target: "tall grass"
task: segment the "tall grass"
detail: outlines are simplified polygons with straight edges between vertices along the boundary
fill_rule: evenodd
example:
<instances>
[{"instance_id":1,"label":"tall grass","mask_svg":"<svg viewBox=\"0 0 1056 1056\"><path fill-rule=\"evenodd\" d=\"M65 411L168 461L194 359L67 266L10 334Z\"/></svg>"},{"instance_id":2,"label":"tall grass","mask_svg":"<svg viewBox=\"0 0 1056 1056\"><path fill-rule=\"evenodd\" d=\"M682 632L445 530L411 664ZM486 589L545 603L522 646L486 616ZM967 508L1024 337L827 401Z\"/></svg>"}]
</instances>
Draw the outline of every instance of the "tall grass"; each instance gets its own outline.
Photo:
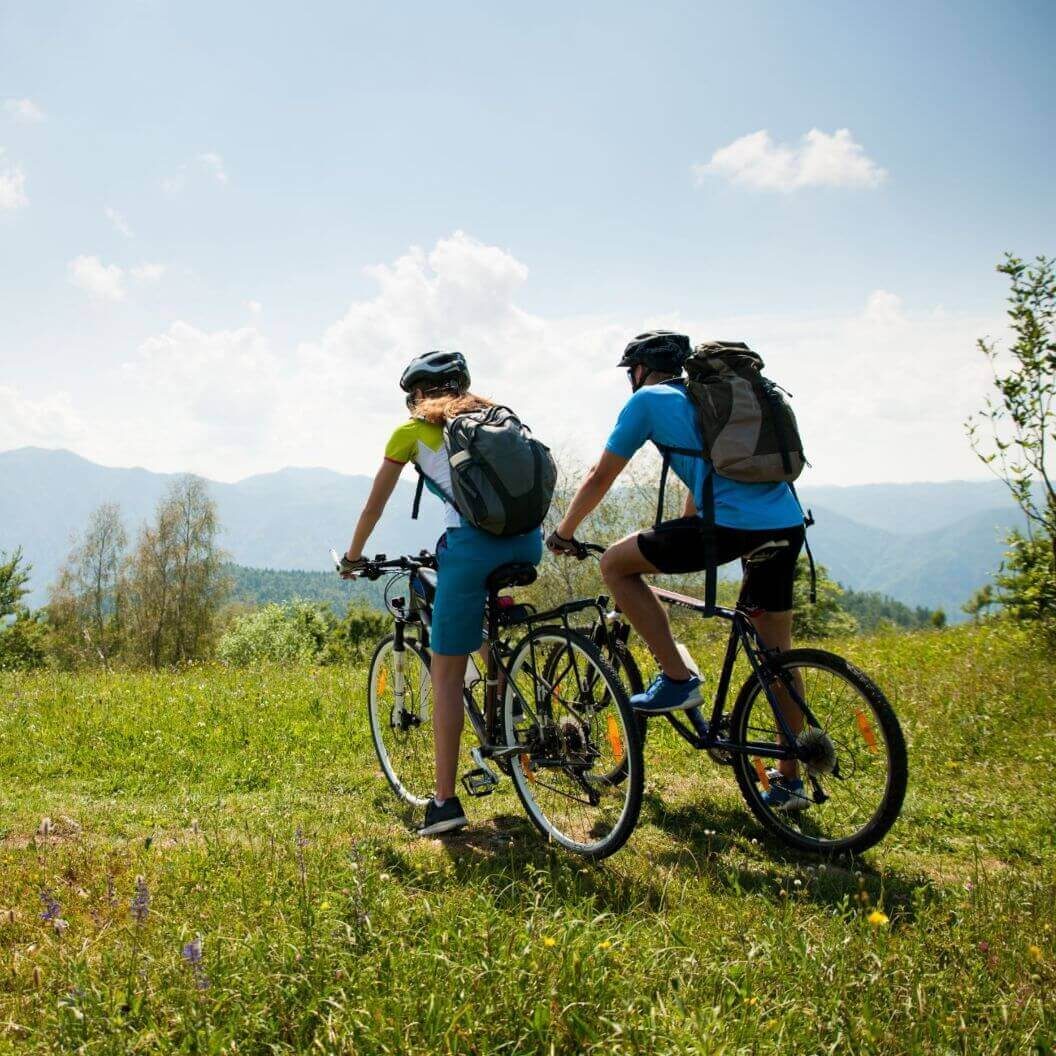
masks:
<instances>
[{"instance_id":1,"label":"tall grass","mask_svg":"<svg viewBox=\"0 0 1056 1056\"><path fill-rule=\"evenodd\" d=\"M468 803L474 824L467 834L446 842L417 840L377 772L365 719L363 669L276 667L236 672L210 666L177 673L7 676L0 683L0 1052L697 1053L970 1053L1051 1051L1056 960L1056 802L1049 788L1056 737L1051 694L1056 665L1044 648L1011 627L992 627L857 638L832 644L878 678L904 721L910 746L911 782L903 817L882 845L858 862L824 862L786 852L765 837L742 807L729 771L692 752L661 725L650 730L643 823L622 853L593 867L542 844L508 791ZM708 668L719 645L689 625L683 629Z\"/></svg>"}]
</instances>

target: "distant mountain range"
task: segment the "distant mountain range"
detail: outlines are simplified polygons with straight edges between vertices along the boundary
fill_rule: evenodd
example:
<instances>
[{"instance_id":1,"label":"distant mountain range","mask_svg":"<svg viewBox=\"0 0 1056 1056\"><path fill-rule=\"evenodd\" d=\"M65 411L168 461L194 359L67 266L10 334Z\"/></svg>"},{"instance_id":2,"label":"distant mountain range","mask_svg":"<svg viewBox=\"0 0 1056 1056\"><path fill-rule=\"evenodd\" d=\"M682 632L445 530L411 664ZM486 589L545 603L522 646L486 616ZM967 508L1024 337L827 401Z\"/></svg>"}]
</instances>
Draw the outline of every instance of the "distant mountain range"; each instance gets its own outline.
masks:
<instances>
[{"instance_id":1,"label":"distant mountain range","mask_svg":"<svg viewBox=\"0 0 1056 1056\"><path fill-rule=\"evenodd\" d=\"M960 618L960 605L997 570L1004 549L1002 539L1010 528L1022 525L1022 518L999 481L860 485L844 487L812 487L806 482L800 490L803 503L813 509L817 522L809 535L817 558L837 580L857 590L880 591L912 606L943 607L952 619ZM120 503L130 531L149 517L173 476L144 470L102 467L68 451L24 448L0 453L0 551L22 546L33 567L31 605L44 602L48 586L92 510L107 500ZM252 568L327 571L330 546L345 547L371 482L369 478L322 469L289 468L233 483L209 482L224 530L223 544L234 563ZM409 519L414 484L401 480L372 540L371 549L394 554L432 546L442 530L440 505L427 497L419 521Z\"/></svg>"}]
</instances>

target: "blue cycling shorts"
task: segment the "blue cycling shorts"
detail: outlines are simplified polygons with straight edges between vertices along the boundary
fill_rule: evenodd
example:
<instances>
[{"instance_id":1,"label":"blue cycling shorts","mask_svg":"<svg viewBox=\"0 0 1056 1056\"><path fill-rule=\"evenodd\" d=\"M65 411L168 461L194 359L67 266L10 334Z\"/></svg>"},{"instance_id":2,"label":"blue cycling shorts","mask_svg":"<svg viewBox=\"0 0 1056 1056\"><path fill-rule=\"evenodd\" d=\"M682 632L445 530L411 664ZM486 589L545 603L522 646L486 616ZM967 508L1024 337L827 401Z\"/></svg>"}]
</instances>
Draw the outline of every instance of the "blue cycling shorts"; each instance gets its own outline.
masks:
<instances>
[{"instance_id":1,"label":"blue cycling shorts","mask_svg":"<svg viewBox=\"0 0 1056 1056\"><path fill-rule=\"evenodd\" d=\"M542 535L539 529L518 536L498 537L468 525L447 530L437 546L437 589L433 608L431 638L432 652L445 655L466 655L478 649L483 641L483 625L487 595L486 580L489 574L501 565L512 563L538 564L542 556Z\"/></svg>"}]
</instances>

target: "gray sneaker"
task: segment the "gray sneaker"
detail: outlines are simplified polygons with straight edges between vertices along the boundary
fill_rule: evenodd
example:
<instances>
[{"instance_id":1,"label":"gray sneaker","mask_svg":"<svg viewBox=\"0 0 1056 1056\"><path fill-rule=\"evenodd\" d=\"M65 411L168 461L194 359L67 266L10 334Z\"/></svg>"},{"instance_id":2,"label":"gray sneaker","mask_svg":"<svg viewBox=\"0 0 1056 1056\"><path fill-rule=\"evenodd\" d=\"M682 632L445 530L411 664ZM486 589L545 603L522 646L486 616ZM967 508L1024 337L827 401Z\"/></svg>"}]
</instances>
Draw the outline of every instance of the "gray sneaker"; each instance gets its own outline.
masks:
<instances>
[{"instance_id":1,"label":"gray sneaker","mask_svg":"<svg viewBox=\"0 0 1056 1056\"><path fill-rule=\"evenodd\" d=\"M457 796L445 800L441 806L437 804L435 798L431 799L427 805L423 824L417 828L417 835L424 837L431 837L450 832L468 825L468 820Z\"/></svg>"},{"instance_id":2,"label":"gray sneaker","mask_svg":"<svg viewBox=\"0 0 1056 1056\"><path fill-rule=\"evenodd\" d=\"M785 778L776 768L766 771L771 786L761 796L762 802L771 810L782 813L793 813L809 809L813 802L806 791L803 781L798 778Z\"/></svg>"}]
</instances>

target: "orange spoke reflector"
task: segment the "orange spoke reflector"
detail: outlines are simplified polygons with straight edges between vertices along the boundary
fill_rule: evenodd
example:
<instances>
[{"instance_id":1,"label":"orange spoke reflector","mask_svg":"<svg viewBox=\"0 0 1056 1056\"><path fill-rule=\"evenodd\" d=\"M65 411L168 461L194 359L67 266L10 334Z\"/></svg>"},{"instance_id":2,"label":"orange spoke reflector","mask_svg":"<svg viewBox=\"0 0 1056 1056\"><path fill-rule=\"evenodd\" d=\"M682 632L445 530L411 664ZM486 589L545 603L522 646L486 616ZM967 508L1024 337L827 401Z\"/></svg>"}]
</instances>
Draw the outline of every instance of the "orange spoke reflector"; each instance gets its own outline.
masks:
<instances>
[{"instance_id":1,"label":"orange spoke reflector","mask_svg":"<svg viewBox=\"0 0 1056 1056\"><path fill-rule=\"evenodd\" d=\"M529 781L535 782L536 778L532 768L530 758L528 754L522 753L519 757L522 770Z\"/></svg>"},{"instance_id":2,"label":"orange spoke reflector","mask_svg":"<svg viewBox=\"0 0 1056 1056\"><path fill-rule=\"evenodd\" d=\"M754 757L753 764L755 769L760 783L765 791L769 791L770 787L770 781L766 771L765 765L759 757Z\"/></svg>"},{"instance_id":3,"label":"orange spoke reflector","mask_svg":"<svg viewBox=\"0 0 1056 1056\"><path fill-rule=\"evenodd\" d=\"M622 763L624 756L624 748L618 724L614 716L610 713L607 717L607 735L615 760L617 764Z\"/></svg>"},{"instance_id":4,"label":"orange spoke reflector","mask_svg":"<svg viewBox=\"0 0 1056 1056\"><path fill-rule=\"evenodd\" d=\"M379 696L383 694L388 684L388 674L386 668L382 668L381 672L377 680L376 687L377 693Z\"/></svg>"},{"instance_id":5,"label":"orange spoke reflector","mask_svg":"<svg viewBox=\"0 0 1056 1056\"><path fill-rule=\"evenodd\" d=\"M878 747L875 733L866 715L863 710L859 709L855 711L858 728L870 751L876 752Z\"/></svg>"}]
</instances>

